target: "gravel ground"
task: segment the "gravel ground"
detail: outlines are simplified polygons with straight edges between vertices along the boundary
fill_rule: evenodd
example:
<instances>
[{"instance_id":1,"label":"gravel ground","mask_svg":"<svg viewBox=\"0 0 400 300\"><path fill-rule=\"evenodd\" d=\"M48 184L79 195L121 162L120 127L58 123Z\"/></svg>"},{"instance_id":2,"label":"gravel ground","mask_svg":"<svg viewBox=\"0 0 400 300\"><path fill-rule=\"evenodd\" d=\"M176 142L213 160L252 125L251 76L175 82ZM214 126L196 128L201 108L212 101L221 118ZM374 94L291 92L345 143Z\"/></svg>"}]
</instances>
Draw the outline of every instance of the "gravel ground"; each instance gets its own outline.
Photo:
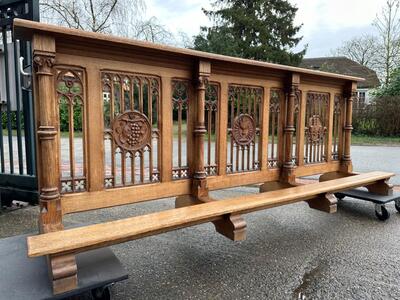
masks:
<instances>
[{"instance_id":1,"label":"gravel ground","mask_svg":"<svg viewBox=\"0 0 400 300\"><path fill-rule=\"evenodd\" d=\"M245 216L248 225L247 240L240 242L233 242L216 233L212 224L205 224L118 245L112 247L130 275L129 279L113 286L114 299L299 299L299 295L304 295L305 299L400 299L400 236L398 232L400 217L392 205L387 206L392 216L385 224L375 218L373 204L347 198L339 203L338 212L331 215L311 209L304 202L253 213ZM65 216L65 226L87 223L95 223L133 216L174 207L172 198L158 201ZM37 206L0 214L0 238L24 233L35 232L37 221ZM215 198L229 197L258 192L254 187L231 189L224 192L212 192Z\"/></svg>"}]
</instances>

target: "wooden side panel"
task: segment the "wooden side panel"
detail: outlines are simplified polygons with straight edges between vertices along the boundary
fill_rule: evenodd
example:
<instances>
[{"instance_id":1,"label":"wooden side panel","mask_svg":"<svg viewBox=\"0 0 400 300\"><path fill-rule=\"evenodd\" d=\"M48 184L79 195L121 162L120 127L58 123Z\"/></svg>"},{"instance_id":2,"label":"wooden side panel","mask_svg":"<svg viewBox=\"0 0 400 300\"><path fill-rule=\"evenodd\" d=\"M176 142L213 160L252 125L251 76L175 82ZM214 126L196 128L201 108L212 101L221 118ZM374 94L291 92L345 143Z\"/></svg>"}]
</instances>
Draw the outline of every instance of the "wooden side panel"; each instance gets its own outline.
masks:
<instances>
[{"instance_id":1,"label":"wooden side panel","mask_svg":"<svg viewBox=\"0 0 400 300\"><path fill-rule=\"evenodd\" d=\"M264 93L263 102L261 108L261 116L262 114L261 123L261 135L260 133L261 139L260 138L261 149L259 159L261 168L260 166L261 171L267 170L268 168L268 151L269 129L269 117L270 97L270 93L271 91L269 86L265 86L267 87L264 87Z\"/></svg>"},{"instance_id":2,"label":"wooden side panel","mask_svg":"<svg viewBox=\"0 0 400 300\"><path fill-rule=\"evenodd\" d=\"M103 118L103 111L101 87L100 70L97 66L92 65L86 70L87 74L87 99L88 103L87 108L87 113L86 117L89 122L88 123L87 132L88 144L89 187L88 191L99 191L104 189L104 156L103 129L104 125Z\"/></svg>"},{"instance_id":3,"label":"wooden side panel","mask_svg":"<svg viewBox=\"0 0 400 300\"><path fill-rule=\"evenodd\" d=\"M227 108L228 102L228 85L224 80L220 86L221 86L220 95L221 95L219 103L219 130L218 165L218 174L222 176L226 174L227 156L227 118L228 112Z\"/></svg>"},{"instance_id":4,"label":"wooden side panel","mask_svg":"<svg viewBox=\"0 0 400 300\"><path fill-rule=\"evenodd\" d=\"M173 123L172 117L164 117L160 119L161 125L161 144L162 148L161 153L161 182L167 182L172 180L172 151L173 129ZM167 77L163 76L161 80L161 114L164 116L172 116L172 91L171 89L172 85L172 81L171 77Z\"/></svg>"}]
</instances>

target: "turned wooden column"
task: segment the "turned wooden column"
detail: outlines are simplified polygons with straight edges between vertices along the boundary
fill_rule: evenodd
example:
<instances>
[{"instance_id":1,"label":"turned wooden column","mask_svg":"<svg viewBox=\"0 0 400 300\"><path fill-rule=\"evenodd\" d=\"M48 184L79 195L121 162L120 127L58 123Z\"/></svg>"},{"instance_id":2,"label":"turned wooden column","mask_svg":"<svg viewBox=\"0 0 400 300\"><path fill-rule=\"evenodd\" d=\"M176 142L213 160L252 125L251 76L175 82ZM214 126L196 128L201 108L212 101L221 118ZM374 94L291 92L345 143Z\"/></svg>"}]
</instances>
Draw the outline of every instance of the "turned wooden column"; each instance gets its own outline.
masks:
<instances>
[{"instance_id":1,"label":"turned wooden column","mask_svg":"<svg viewBox=\"0 0 400 300\"><path fill-rule=\"evenodd\" d=\"M58 130L57 109L57 100L55 94L55 87L53 66L55 62L55 42L53 38L42 36L34 36L33 42L34 52L33 62L35 73L35 79L37 83L36 97L38 150L39 154L38 168L40 179L40 216L39 223L41 232L49 232L63 229L62 220L62 213L61 209L59 187L60 177L58 161L59 151L57 147L58 144L56 139Z\"/></svg>"},{"instance_id":2,"label":"turned wooden column","mask_svg":"<svg viewBox=\"0 0 400 300\"><path fill-rule=\"evenodd\" d=\"M295 126L294 122L295 116L294 117L295 104L295 100L298 95L298 88L300 81L300 76L297 74L292 74L289 81L288 86L288 93L286 105L286 121L284 129L284 162L282 170L281 181L291 183L295 181L294 174L293 175L295 166L292 160L292 152L293 138L295 131Z\"/></svg>"},{"instance_id":3,"label":"turned wooden column","mask_svg":"<svg viewBox=\"0 0 400 300\"><path fill-rule=\"evenodd\" d=\"M194 128L194 157L193 155L194 162L192 194L193 196L202 197L208 197L208 191L206 181L206 174L204 166L204 135L206 134L205 121L205 99L206 87L211 70L211 66L209 62L201 61L200 60L198 68L196 94L196 118Z\"/></svg>"},{"instance_id":4,"label":"turned wooden column","mask_svg":"<svg viewBox=\"0 0 400 300\"><path fill-rule=\"evenodd\" d=\"M353 129L352 122L352 113L353 101L357 96L357 84L354 82L352 82L346 86L345 94L345 104L346 110L344 128L344 142L342 162L342 171L347 172L352 172L351 147L351 134Z\"/></svg>"},{"instance_id":5,"label":"turned wooden column","mask_svg":"<svg viewBox=\"0 0 400 300\"><path fill-rule=\"evenodd\" d=\"M40 202L39 229L41 233L63 230L61 202L59 189L60 175L59 167L58 128L58 102L56 97L55 88L54 71L53 67L55 63L55 43L54 38L44 36L34 35L33 40L33 58L34 72L36 83L35 97L36 105L37 129L38 151L38 163ZM73 289L77 287L77 267L74 253L69 255L51 256L47 257L50 278L52 282L54 294L59 294Z\"/></svg>"}]
</instances>

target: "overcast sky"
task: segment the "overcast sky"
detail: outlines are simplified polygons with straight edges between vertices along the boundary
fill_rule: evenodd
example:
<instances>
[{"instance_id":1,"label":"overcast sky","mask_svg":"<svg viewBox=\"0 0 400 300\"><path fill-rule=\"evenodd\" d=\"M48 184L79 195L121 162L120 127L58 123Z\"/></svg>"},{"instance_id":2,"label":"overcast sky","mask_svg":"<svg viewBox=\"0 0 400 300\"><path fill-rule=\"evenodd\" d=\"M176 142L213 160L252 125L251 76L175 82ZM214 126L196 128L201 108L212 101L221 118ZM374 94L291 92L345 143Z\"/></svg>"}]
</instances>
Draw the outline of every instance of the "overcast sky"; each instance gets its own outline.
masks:
<instances>
[{"instance_id":1,"label":"overcast sky","mask_svg":"<svg viewBox=\"0 0 400 300\"><path fill-rule=\"evenodd\" d=\"M353 37L366 33L370 33L374 30L371 25L376 15L380 10L386 0L289 0L299 8L296 19L296 24L303 24L300 35L304 36L300 45L309 44L307 57L317 57L329 55L331 50L337 48L344 41ZM161 23L174 33L184 32L190 36L196 35L199 31L200 26L210 24L207 18L202 12L201 8L210 8L210 0L145 0L147 8L147 17L156 16Z\"/></svg>"}]
</instances>

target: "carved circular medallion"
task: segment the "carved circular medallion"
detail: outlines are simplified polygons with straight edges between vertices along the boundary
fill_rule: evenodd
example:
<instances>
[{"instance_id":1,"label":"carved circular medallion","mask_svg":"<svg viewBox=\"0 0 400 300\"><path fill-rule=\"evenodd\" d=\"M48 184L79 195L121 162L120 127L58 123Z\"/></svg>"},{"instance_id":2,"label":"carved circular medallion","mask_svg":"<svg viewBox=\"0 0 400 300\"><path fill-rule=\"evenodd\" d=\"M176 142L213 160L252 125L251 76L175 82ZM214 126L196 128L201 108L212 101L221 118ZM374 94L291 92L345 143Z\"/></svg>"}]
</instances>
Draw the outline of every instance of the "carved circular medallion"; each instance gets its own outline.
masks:
<instances>
[{"instance_id":1,"label":"carved circular medallion","mask_svg":"<svg viewBox=\"0 0 400 300\"><path fill-rule=\"evenodd\" d=\"M151 126L148 119L145 115L139 112L133 111L128 111L118 116L115 120L113 124L113 136L116 143L119 146L124 150L133 151L141 149L150 143L151 137Z\"/></svg>"},{"instance_id":2,"label":"carved circular medallion","mask_svg":"<svg viewBox=\"0 0 400 300\"><path fill-rule=\"evenodd\" d=\"M324 128L321 121L320 117L317 115L313 115L313 116L309 118L308 125L308 130L309 134L308 137L311 142L317 142L323 137L324 133Z\"/></svg>"},{"instance_id":3,"label":"carved circular medallion","mask_svg":"<svg viewBox=\"0 0 400 300\"><path fill-rule=\"evenodd\" d=\"M236 143L236 144L243 145L247 145L251 143L254 139L255 135L255 123L252 117L248 114L242 114L238 116L237 116L234 120L232 128L232 135Z\"/></svg>"}]
</instances>

